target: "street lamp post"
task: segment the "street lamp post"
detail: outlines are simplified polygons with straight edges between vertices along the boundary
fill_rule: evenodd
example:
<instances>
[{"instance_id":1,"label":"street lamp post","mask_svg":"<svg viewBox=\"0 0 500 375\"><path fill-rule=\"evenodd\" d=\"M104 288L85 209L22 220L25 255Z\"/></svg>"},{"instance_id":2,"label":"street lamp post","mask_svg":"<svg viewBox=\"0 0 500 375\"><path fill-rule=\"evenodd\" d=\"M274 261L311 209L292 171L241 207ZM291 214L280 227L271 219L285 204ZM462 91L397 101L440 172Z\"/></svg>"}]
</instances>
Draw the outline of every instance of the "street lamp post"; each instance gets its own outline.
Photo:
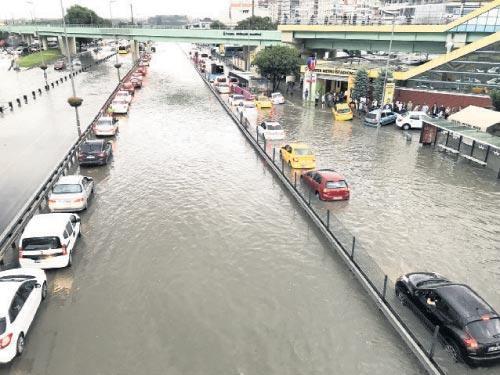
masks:
<instances>
[{"instance_id":1,"label":"street lamp post","mask_svg":"<svg viewBox=\"0 0 500 375\"><path fill-rule=\"evenodd\" d=\"M395 25L396 13L392 13L384 11L383 12L387 14L392 15L392 28L389 46L388 57L386 63L385 71L383 88L382 101L382 108L385 104L386 94L386 89L388 74L389 66L391 57L392 49L392 44L393 42Z\"/></svg>"},{"instance_id":2,"label":"street lamp post","mask_svg":"<svg viewBox=\"0 0 500 375\"><path fill-rule=\"evenodd\" d=\"M83 100L76 96L76 92L74 80L74 73L72 61L70 52L69 48L69 44L66 26L64 10L63 4L63 0L60 0L61 11L63 24L63 28L65 41L65 48L68 62L70 70L70 78L72 90L72 94L73 96L68 99L68 103L75 108L76 121L78 137L80 137L82 133L81 132L80 122L78 108L81 104Z\"/></svg>"},{"instance_id":3,"label":"street lamp post","mask_svg":"<svg viewBox=\"0 0 500 375\"><path fill-rule=\"evenodd\" d=\"M119 63L118 56L118 39L116 34L115 36L115 62L114 66L117 70L118 82L122 81L121 80L120 73L120 68L123 64ZM109 6L110 18L111 26L113 29L112 5L111 7L112 3L116 2L116 0L109 0Z\"/></svg>"},{"instance_id":4,"label":"street lamp post","mask_svg":"<svg viewBox=\"0 0 500 375\"><path fill-rule=\"evenodd\" d=\"M30 10L32 21L35 27L35 33L38 38L41 45L40 51L42 63L40 67L43 72L45 83L45 87L49 86L48 85L47 74L46 69L47 71L47 66L45 63L44 58L43 43L41 43L40 36L38 32L38 28L37 27L35 13L34 8L34 4L32 0L26 1L26 4L33 6L31 12Z\"/></svg>"}]
</instances>

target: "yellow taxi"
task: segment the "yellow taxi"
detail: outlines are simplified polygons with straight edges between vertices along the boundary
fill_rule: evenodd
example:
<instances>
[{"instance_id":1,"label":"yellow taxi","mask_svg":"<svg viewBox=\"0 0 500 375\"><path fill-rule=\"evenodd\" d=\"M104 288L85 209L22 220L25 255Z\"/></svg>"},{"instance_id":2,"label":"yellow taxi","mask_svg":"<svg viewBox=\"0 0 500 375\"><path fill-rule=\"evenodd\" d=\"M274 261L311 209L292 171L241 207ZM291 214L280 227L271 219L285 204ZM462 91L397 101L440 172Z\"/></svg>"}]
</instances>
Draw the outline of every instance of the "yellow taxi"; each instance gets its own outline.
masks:
<instances>
[{"instance_id":1,"label":"yellow taxi","mask_svg":"<svg viewBox=\"0 0 500 375\"><path fill-rule=\"evenodd\" d=\"M351 109L347 103L340 103L333 106L332 110L334 117L334 119L338 121L345 121L352 120L353 118L353 114L351 110Z\"/></svg>"},{"instance_id":2,"label":"yellow taxi","mask_svg":"<svg viewBox=\"0 0 500 375\"><path fill-rule=\"evenodd\" d=\"M286 163L292 168L299 168L310 169L316 167L316 160L315 156L311 150L306 144L300 143L295 143L293 144L288 144L280 148L280 156L282 160Z\"/></svg>"},{"instance_id":3,"label":"yellow taxi","mask_svg":"<svg viewBox=\"0 0 500 375\"><path fill-rule=\"evenodd\" d=\"M267 108L272 108L272 104L271 99L264 95L260 95L256 98L255 103L256 107L260 109Z\"/></svg>"}]
</instances>

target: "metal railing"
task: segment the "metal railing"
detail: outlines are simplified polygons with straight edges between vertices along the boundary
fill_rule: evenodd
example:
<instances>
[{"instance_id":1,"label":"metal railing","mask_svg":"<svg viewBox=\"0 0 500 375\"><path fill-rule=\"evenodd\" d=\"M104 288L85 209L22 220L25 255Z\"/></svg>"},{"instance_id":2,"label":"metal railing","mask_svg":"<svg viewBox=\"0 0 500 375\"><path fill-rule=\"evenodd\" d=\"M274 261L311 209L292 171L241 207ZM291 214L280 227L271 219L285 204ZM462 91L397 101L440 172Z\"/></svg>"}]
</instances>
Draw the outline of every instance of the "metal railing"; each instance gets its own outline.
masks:
<instances>
[{"instance_id":1,"label":"metal railing","mask_svg":"<svg viewBox=\"0 0 500 375\"><path fill-rule=\"evenodd\" d=\"M111 102L122 83L126 81L137 67L138 63L137 61L119 83L105 102L87 128L68 150L62 159L57 165L54 170L50 172L41 185L22 208L12 221L8 224L6 229L0 235L0 265L3 265L5 256L8 250L14 250L16 247L16 243L24 228L33 215L38 212L46 201L47 197L53 186L58 180L60 176L66 174L77 162L77 153L81 143L88 139L91 134L92 126L104 112Z\"/></svg>"},{"instance_id":2,"label":"metal railing","mask_svg":"<svg viewBox=\"0 0 500 375\"><path fill-rule=\"evenodd\" d=\"M438 335L439 328L432 326L430 331L422 330L421 322L415 325L413 320L414 316L408 316L410 302L402 304L392 291L395 283L382 269L372 257L359 239L349 231L337 217L328 209L324 208L311 190L302 183L299 175L280 158L278 148L258 135L243 114L236 114L232 108L216 91L206 78L203 73L196 69L204 81L245 136L287 189L309 216L331 245L331 249L341 257L373 300L378 306L390 323L400 335L425 369L430 374L445 374L435 359L436 345L444 342L442 337Z\"/></svg>"}]
</instances>

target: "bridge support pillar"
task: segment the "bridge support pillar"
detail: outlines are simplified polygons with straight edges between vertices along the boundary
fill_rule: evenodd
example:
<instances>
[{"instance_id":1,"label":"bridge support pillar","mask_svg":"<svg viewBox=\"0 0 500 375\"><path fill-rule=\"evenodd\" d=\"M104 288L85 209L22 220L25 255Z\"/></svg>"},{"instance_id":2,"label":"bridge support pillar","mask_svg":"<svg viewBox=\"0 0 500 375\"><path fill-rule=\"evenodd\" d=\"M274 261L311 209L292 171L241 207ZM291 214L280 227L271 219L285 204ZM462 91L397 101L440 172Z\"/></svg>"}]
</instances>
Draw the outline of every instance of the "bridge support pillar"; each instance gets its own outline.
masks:
<instances>
[{"instance_id":1,"label":"bridge support pillar","mask_svg":"<svg viewBox=\"0 0 500 375\"><path fill-rule=\"evenodd\" d=\"M139 42L135 41L136 40L131 40L130 43L130 47L131 49L133 62L136 62L139 58Z\"/></svg>"},{"instance_id":2,"label":"bridge support pillar","mask_svg":"<svg viewBox=\"0 0 500 375\"><path fill-rule=\"evenodd\" d=\"M40 37L40 42L42 50L47 50L48 48L48 38L45 36L40 36L39 39Z\"/></svg>"},{"instance_id":3,"label":"bridge support pillar","mask_svg":"<svg viewBox=\"0 0 500 375\"><path fill-rule=\"evenodd\" d=\"M77 52L76 47L76 38L74 37L68 37L68 45L69 53L74 56ZM59 36L58 38L59 46L60 49L62 54L67 57L66 40L66 38L64 37Z\"/></svg>"}]
</instances>

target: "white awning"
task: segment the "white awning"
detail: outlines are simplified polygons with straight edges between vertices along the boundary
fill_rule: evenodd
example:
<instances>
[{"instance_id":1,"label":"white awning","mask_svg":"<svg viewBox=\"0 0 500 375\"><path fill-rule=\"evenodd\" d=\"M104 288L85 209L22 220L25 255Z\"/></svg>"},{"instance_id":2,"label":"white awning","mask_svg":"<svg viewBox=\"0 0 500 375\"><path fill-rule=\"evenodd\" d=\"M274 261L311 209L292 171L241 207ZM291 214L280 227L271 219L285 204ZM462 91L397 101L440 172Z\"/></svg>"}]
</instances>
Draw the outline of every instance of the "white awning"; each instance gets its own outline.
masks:
<instances>
[{"instance_id":1,"label":"white awning","mask_svg":"<svg viewBox=\"0 0 500 375\"><path fill-rule=\"evenodd\" d=\"M448 120L457 123L479 130L483 132L487 132L491 128L500 123L500 112L495 111L480 107L474 106L469 106L464 109L456 113L449 116Z\"/></svg>"}]
</instances>

